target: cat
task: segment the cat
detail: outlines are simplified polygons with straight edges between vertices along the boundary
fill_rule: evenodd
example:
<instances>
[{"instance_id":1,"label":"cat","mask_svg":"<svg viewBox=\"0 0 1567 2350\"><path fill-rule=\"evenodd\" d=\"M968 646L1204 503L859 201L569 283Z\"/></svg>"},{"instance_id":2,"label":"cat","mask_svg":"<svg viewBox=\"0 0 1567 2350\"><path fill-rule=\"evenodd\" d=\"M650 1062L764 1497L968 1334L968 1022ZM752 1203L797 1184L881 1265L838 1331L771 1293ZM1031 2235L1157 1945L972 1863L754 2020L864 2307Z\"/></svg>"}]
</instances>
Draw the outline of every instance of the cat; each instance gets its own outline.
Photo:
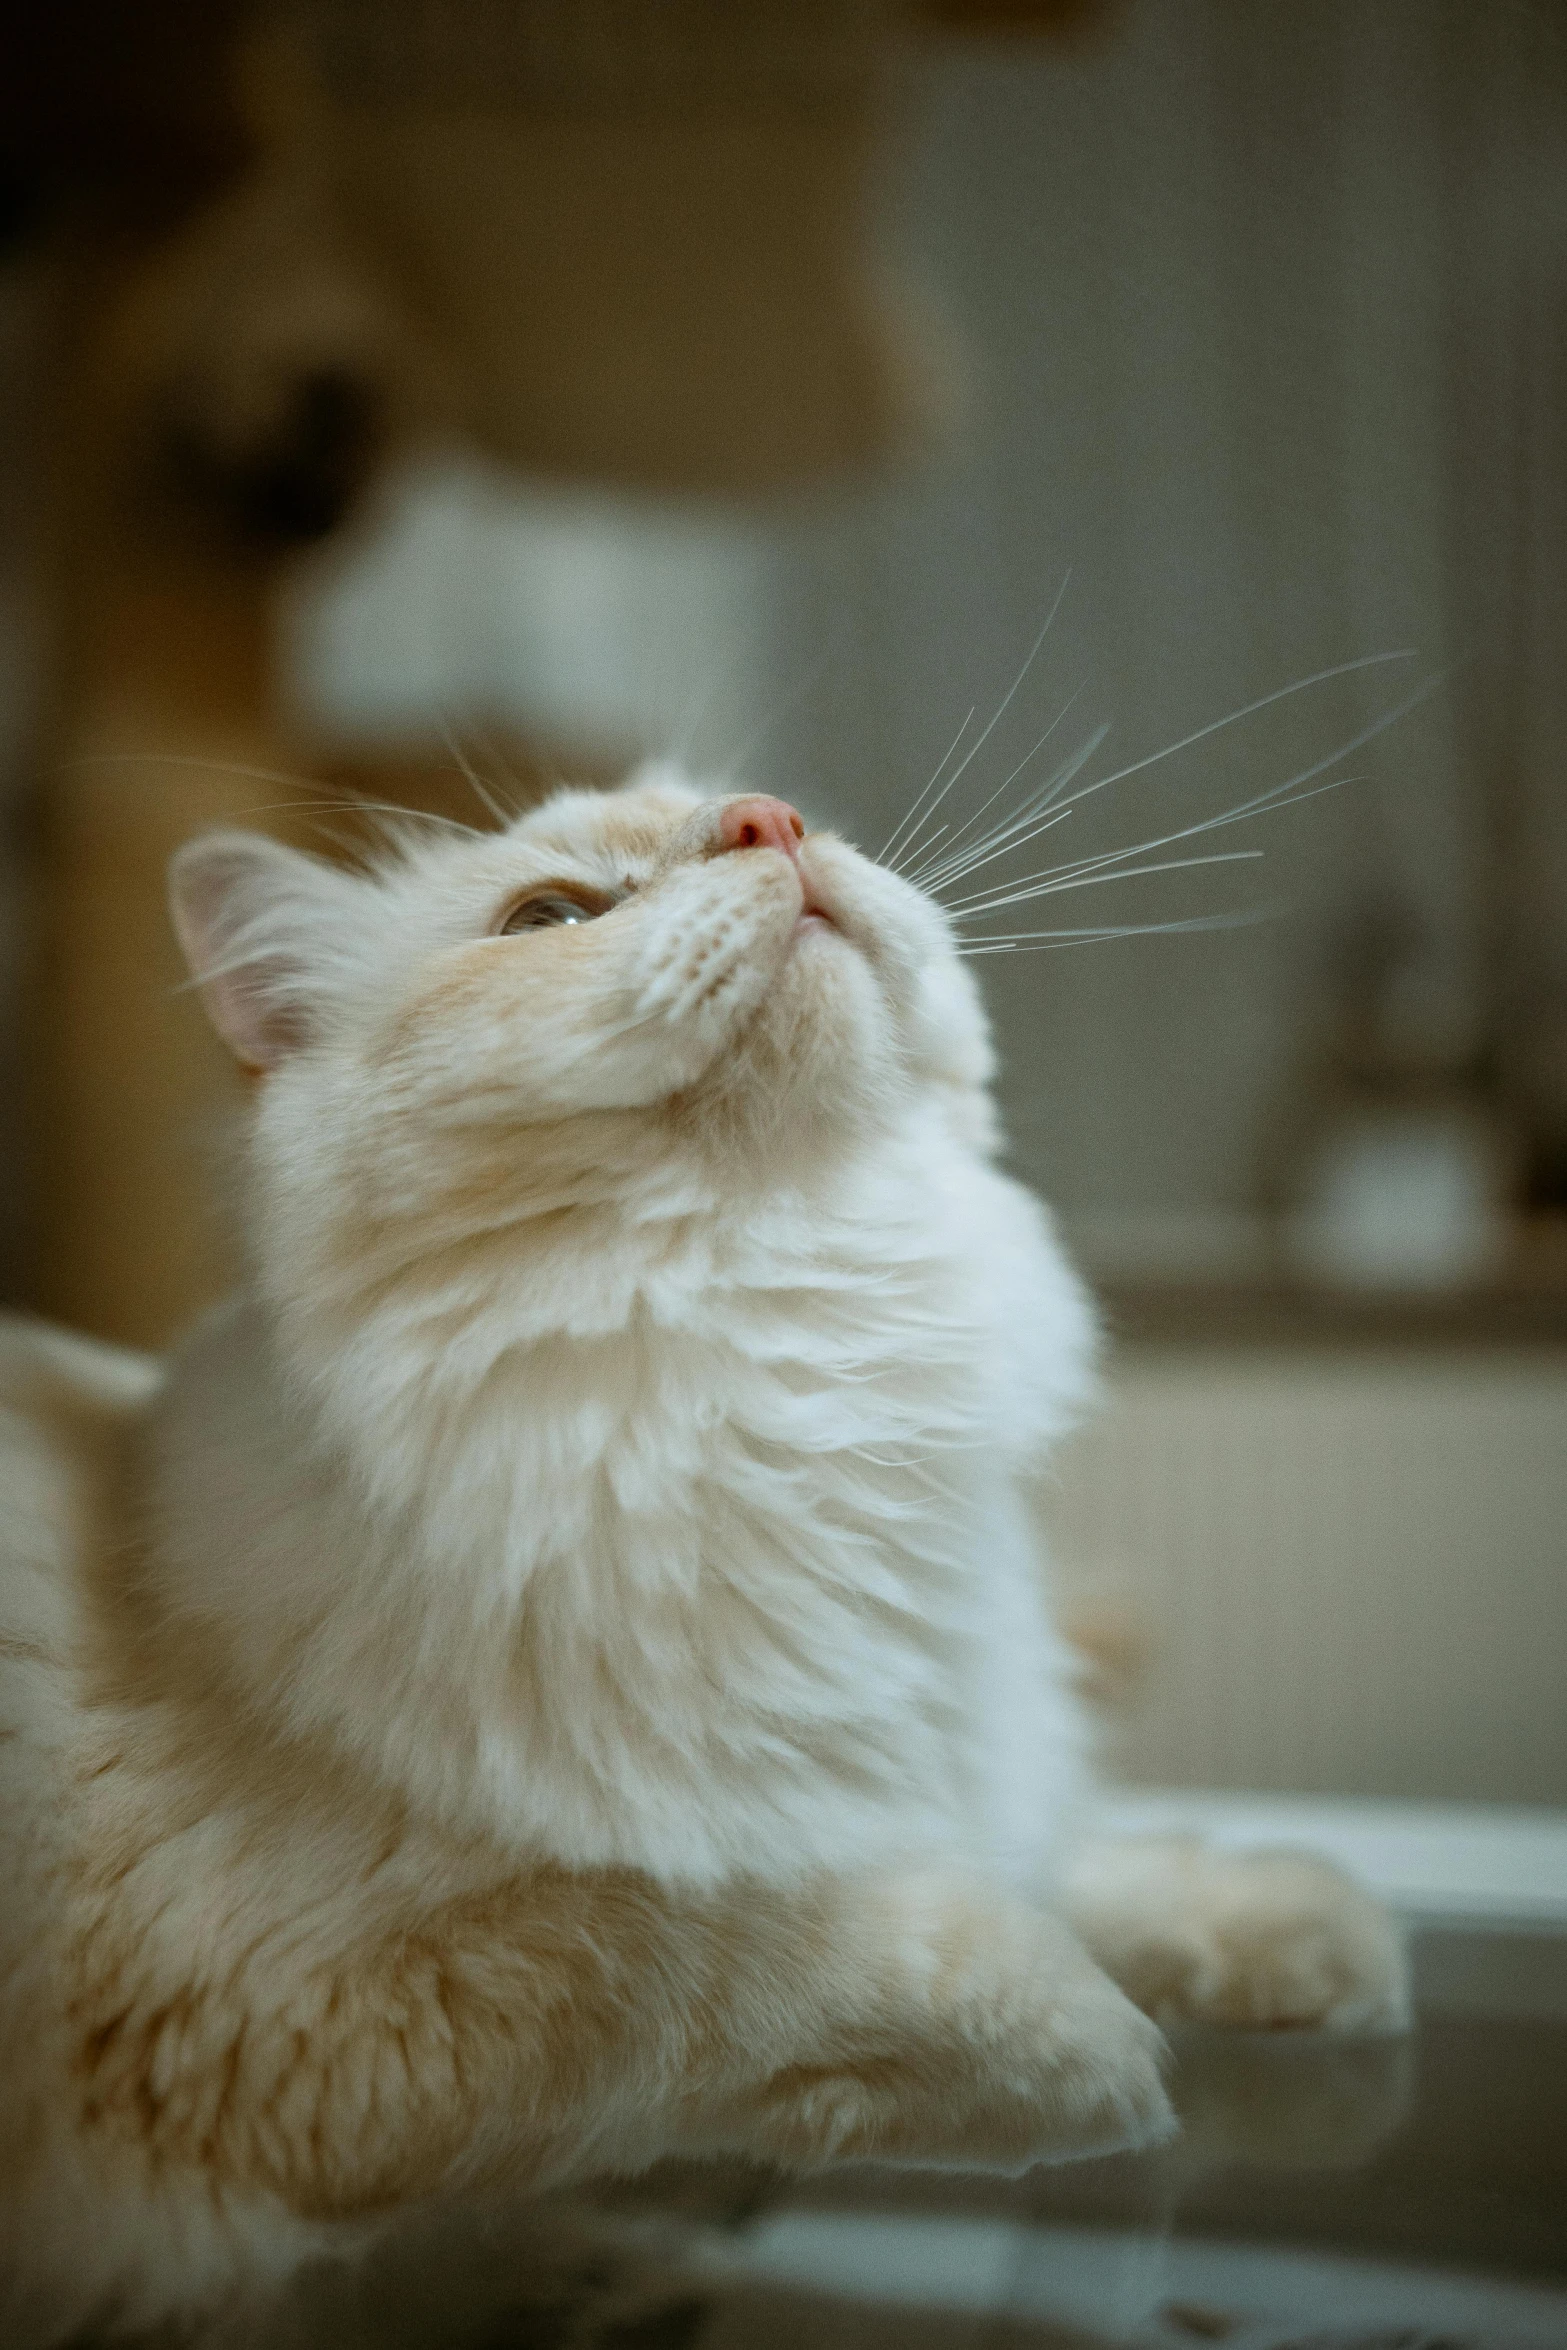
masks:
<instances>
[{"instance_id":1,"label":"cat","mask_svg":"<svg viewBox=\"0 0 1567 2350\"><path fill-rule=\"evenodd\" d=\"M242 832L197 838L173 860L172 917L213 1024L252 1077L240 1161L248 1282L161 1364L13 1321L3 1344L5 1531L1 1540L0 2264L12 2292L10 2342L202 2304L239 2276L277 2275L419 2201L508 2178L543 2191L675 2153L1012 2167L1155 2142L1172 2129L1161 2021L1397 2031L1408 2015L1400 1939L1377 1903L1321 1861L1166 1844L1082 1847L1089 1757L1070 1654L1048 1622L1029 1487L1093 1385L1094 1314L1041 1206L1000 1168L986 1017L945 913L917 888L771 797L703 788L659 765L609 793L568 790L491 834L432 828L351 871Z\"/></svg>"}]
</instances>

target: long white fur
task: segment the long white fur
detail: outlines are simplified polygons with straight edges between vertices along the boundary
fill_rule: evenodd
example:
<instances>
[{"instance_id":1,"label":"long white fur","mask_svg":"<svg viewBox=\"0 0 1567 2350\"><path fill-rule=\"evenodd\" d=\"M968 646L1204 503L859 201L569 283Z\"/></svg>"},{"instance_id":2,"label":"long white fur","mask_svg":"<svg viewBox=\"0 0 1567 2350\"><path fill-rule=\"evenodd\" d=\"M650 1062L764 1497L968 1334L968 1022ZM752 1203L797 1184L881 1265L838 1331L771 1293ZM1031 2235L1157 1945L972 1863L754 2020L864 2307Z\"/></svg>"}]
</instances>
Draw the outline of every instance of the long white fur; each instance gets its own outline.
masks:
<instances>
[{"instance_id":1,"label":"long white fur","mask_svg":"<svg viewBox=\"0 0 1567 2350\"><path fill-rule=\"evenodd\" d=\"M443 1037L433 1065L408 1051L388 1082L415 1107L364 1100L363 1052L401 967L476 923L514 846L421 841L349 911L313 972L346 1032L276 1072L256 1116L253 1202L268 1310L251 1300L212 1322L182 1358L166 1413L179 1465L168 1499L168 1567L193 1604L220 1610L258 1675L308 1611L316 1625L303 1671L265 1696L301 1726L327 1726L444 1820L574 1864L619 1863L698 1883L742 1867L775 1877L944 1848L1039 1883L1079 1788L1081 1737L1066 1658L1046 1628L1035 1547L1017 1485L1088 1390L1091 1315L1040 1208L974 1145L987 1066L977 1002L927 902L832 842L814 845L841 890L906 928L913 1012L949 1059L934 1090L863 1054L876 1093L856 1104L851 1137L767 1138L781 1178L769 1185L752 1160L622 1133L596 1205L522 1179L483 1208L446 1201L444 1154L468 1161L476 1122L518 1119L494 1057L517 1059L522 1161L534 1101L602 1103L604 1040L571 1035L586 1065L553 1067L551 1038ZM759 960L735 859L676 873L629 1017L650 1003L656 1019L631 1029L629 1092L701 1022L703 1047L725 1048L729 1020L674 996L686 966L669 933L698 926L709 961L724 950L723 911L747 981ZM212 1558L209 1495L187 1462L240 1461L233 1544ZM343 1253L336 1235L368 1171L397 1196L370 1209L380 1248ZM467 1692L466 1717L450 1745L431 1737L431 1677ZM310 1510L331 1534L301 1541L297 1516L300 1449L316 1456ZM662 774L633 787L672 810L702 801ZM374 1674L374 1712L344 1707L343 1691ZM496 940L497 955L548 954L552 939ZM557 800L533 828L603 812ZM822 963L859 954L837 936L810 941ZM528 1705L520 1706L513 1651L529 1649ZM417 1277L396 1281L398 1248L419 1251ZM932 945L946 968L914 971Z\"/></svg>"},{"instance_id":2,"label":"long white fur","mask_svg":"<svg viewBox=\"0 0 1567 2350\"><path fill-rule=\"evenodd\" d=\"M0 2043L14 2078L6 2125L86 2194L80 2149L62 2145L67 2049L38 1969L64 1951L65 1882L97 1831L93 1789L134 1708L91 1693L103 1635L93 1619L87 1418L135 1438L137 1567L171 1642L189 1633L231 1693L235 1748L324 1758L405 1824L385 1855L353 1809L280 1844L249 1795L193 1807L132 1873L137 1980L180 1982L196 1953L296 1973L421 1881L460 1892L534 1866L635 1871L673 1896L910 1870L976 1877L1038 1900L1063 1894L1063 1852L1085 1788L1084 1734L1069 1657L1048 1623L1026 1488L1092 1387L1093 1317L1040 1205L997 1167L986 1021L945 914L917 889L822 833L798 852L718 853L723 797L655 769L615 795L568 793L494 836L424 835L359 875L235 836L197 845L176 869L176 917L218 1026L261 1076L248 1120L241 1182L251 1279L168 1363L97 1370L64 1416L31 1393L51 1341L12 1336L13 1493L31 1478L31 1517L0 1548L0 1768L9 1773L8 1880L26 1891L0 1946ZM168 2226L160 2282L217 2260L196 2238L301 2242L295 2222L157 2175ZM568 929L502 936L497 917L522 888L551 880L607 891L615 911ZM1143 2130L1164 2126L1150 2048L1085 1979L1084 1995ZM1347 1991L1335 1978L1318 2005L1385 2020L1401 2007L1396 1961L1380 1943ZM134 2238L141 2170L110 2192L100 2163L92 2190ZM1109 1940L1149 1973L1119 1877ZM29 2223L70 2239L69 2192L56 2185ZM106 2216L95 2277L125 2252ZM1151 2003L1177 1995L1166 1945Z\"/></svg>"}]
</instances>

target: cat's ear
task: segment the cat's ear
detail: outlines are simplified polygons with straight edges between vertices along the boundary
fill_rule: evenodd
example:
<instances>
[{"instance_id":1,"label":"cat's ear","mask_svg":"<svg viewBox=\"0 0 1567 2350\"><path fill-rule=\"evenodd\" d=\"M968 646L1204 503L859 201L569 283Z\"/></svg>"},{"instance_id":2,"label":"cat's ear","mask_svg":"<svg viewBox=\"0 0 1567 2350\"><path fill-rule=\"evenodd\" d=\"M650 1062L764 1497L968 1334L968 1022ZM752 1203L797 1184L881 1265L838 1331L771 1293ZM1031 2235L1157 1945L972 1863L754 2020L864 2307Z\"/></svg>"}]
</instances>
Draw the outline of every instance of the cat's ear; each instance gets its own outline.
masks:
<instances>
[{"instance_id":1,"label":"cat's ear","mask_svg":"<svg viewBox=\"0 0 1567 2350\"><path fill-rule=\"evenodd\" d=\"M310 1037L324 976L332 963L355 882L339 870L256 834L222 830L185 843L170 862L169 895L173 924L187 963L215 1030L242 1064L258 1072L272 1067Z\"/></svg>"}]
</instances>

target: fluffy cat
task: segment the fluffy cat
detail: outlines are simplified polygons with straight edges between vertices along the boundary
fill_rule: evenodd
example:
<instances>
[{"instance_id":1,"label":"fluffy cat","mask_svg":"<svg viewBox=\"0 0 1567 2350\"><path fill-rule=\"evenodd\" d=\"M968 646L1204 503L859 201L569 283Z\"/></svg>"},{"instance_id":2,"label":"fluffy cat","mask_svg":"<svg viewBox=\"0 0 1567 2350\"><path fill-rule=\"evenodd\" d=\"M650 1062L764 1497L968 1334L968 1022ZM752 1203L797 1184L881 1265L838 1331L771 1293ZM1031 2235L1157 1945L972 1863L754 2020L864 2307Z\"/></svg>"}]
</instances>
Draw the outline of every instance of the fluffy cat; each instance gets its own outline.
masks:
<instances>
[{"instance_id":1,"label":"fluffy cat","mask_svg":"<svg viewBox=\"0 0 1567 2350\"><path fill-rule=\"evenodd\" d=\"M216 1027L254 1075L243 1153L249 1285L160 1366L16 1323L3 1341L5 1528L0 1541L0 2083L0 2245L14 2341L200 2301L237 2273L274 2273L406 2203L504 2177L547 2187L679 2151L1017 2166L1154 2140L1172 2127L1156 2017L1392 2029L1406 2013L1398 1940L1378 1907L1321 1863L1162 1845L1073 1854L1086 1749L1067 1656L1047 1622L1026 1490L1090 1380L1092 1314L1037 1202L997 1169L986 1020L942 911L918 890L771 798L703 794L671 770L647 770L616 794L567 792L496 834L436 833L353 873L238 833L197 840L174 861L173 917Z\"/></svg>"}]
</instances>

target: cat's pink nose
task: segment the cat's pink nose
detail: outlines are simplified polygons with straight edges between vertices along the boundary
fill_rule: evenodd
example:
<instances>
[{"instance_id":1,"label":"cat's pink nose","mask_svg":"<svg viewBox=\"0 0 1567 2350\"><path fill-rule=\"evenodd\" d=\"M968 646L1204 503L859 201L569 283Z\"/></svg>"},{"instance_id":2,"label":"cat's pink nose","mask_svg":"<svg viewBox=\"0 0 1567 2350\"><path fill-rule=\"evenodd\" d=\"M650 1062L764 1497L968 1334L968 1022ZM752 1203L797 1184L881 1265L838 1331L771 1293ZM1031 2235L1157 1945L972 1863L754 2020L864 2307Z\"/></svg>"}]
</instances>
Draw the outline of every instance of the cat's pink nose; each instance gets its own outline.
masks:
<instances>
[{"instance_id":1,"label":"cat's pink nose","mask_svg":"<svg viewBox=\"0 0 1567 2350\"><path fill-rule=\"evenodd\" d=\"M770 846L795 860L805 827L796 809L780 799L769 795L752 795L734 799L726 804L718 817L717 838L721 851Z\"/></svg>"}]
</instances>

